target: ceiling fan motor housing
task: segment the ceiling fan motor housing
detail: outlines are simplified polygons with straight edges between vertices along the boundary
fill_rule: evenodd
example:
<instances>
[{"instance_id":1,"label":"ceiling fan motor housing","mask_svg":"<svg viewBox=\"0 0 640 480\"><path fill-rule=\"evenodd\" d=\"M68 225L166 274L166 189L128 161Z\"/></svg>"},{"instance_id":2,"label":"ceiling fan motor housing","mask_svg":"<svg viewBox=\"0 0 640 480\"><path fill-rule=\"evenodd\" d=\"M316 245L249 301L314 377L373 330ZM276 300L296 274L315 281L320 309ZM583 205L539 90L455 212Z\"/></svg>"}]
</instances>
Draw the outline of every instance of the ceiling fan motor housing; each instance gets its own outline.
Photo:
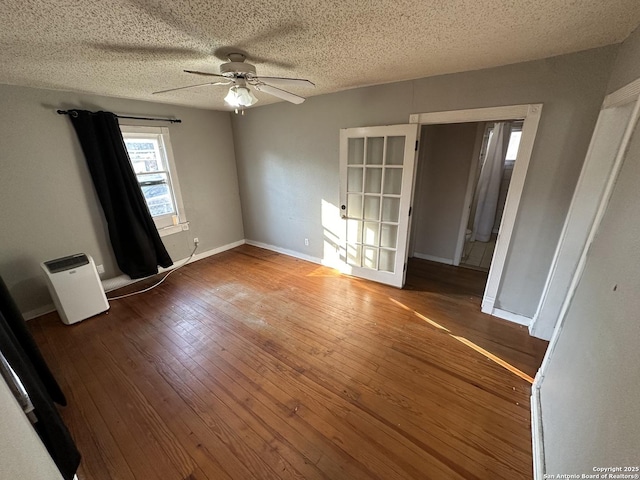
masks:
<instances>
[{"instance_id":1,"label":"ceiling fan motor housing","mask_svg":"<svg viewBox=\"0 0 640 480\"><path fill-rule=\"evenodd\" d=\"M255 76L256 72L255 66L244 62L228 62L220 65L220 72L223 76L227 76L232 77L237 74L239 74L242 76L246 76L247 74Z\"/></svg>"}]
</instances>

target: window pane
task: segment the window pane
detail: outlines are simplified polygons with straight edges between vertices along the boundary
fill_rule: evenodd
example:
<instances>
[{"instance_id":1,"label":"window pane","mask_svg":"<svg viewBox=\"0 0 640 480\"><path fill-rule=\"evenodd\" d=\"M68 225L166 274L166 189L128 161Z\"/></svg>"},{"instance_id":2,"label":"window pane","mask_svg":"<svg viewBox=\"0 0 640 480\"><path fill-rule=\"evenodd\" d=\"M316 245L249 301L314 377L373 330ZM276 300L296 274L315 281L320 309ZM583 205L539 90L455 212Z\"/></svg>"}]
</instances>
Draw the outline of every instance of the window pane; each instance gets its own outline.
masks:
<instances>
[{"instance_id":1,"label":"window pane","mask_svg":"<svg viewBox=\"0 0 640 480\"><path fill-rule=\"evenodd\" d=\"M364 203L364 220L373 220L378 221L380 216L380 197L374 196L365 196Z\"/></svg>"},{"instance_id":2,"label":"window pane","mask_svg":"<svg viewBox=\"0 0 640 480\"><path fill-rule=\"evenodd\" d=\"M365 174L365 193L381 193L382 173L382 168L367 168Z\"/></svg>"},{"instance_id":3,"label":"window pane","mask_svg":"<svg viewBox=\"0 0 640 480\"><path fill-rule=\"evenodd\" d=\"M361 219L363 212L363 202L362 195L358 194L349 194L347 198L347 216L350 218L357 218Z\"/></svg>"},{"instance_id":4,"label":"window pane","mask_svg":"<svg viewBox=\"0 0 640 480\"><path fill-rule=\"evenodd\" d=\"M387 138L386 165L402 165L404 158L405 136L392 136Z\"/></svg>"},{"instance_id":5,"label":"window pane","mask_svg":"<svg viewBox=\"0 0 640 480\"><path fill-rule=\"evenodd\" d=\"M380 250L380 261L379 270L393 273L395 264L395 255L396 255L394 251L384 250Z\"/></svg>"},{"instance_id":6,"label":"window pane","mask_svg":"<svg viewBox=\"0 0 640 480\"><path fill-rule=\"evenodd\" d=\"M510 161L515 161L516 159L522 134L522 131L512 131L510 137L506 155L505 160Z\"/></svg>"},{"instance_id":7,"label":"window pane","mask_svg":"<svg viewBox=\"0 0 640 480\"><path fill-rule=\"evenodd\" d=\"M175 210L167 174L162 173L160 174L148 174L136 175L151 214L153 217L163 215L174 214Z\"/></svg>"},{"instance_id":8,"label":"window pane","mask_svg":"<svg viewBox=\"0 0 640 480\"><path fill-rule=\"evenodd\" d=\"M135 173L155 172L165 170L159 143L157 138L130 138L125 138L125 145L129 154L130 159L134 169Z\"/></svg>"},{"instance_id":9,"label":"window pane","mask_svg":"<svg viewBox=\"0 0 640 480\"><path fill-rule=\"evenodd\" d=\"M382 221L387 222L399 222L400 199L392 197L384 197L382 205Z\"/></svg>"},{"instance_id":10,"label":"window pane","mask_svg":"<svg viewBox=\"0 0 640 480\"><path fill-rule=\"evenodd\" d=\"M361 221L357 220L349 219L347 221L347 242L351 244L362 243L362 229L363 225Z\"/></svg>"},{"instance_id":11,"label":"window pane","mask_svg":"<svg viewBox=\"0 0 640 480\"><path fill-rule=\"evenodd\" d=\"M383 157L384 137L371 137L367 139L367 156L366 163L369 165L382 165L383 161Z\"/></svg>"},{"instance_id":12,"label":"window pane","mask_svg":"<svg viewBox=\"0 0 640 480\"><path fill-rule=\"evenodd\" d=\"M349 138L348 143L348 159L347 161L348 165L359 165L363 164L364 150L364 138Z\"/></svg>"},{"instance_id":13,"label":"window pane","mask_svg":"<svg viewBox=\"0 0 640 480\"><path fill-rule=\"evenodd\" d=\"M377 270L378 266L378 249L370 247L363 247L363 266L372 269Z\"/></svg>"},{"instance_id":14,"label":"window pane","mask_svg":"<svg viewBox=\"0 0 640 480\"><path fill-rule=\"evenodd\" d=\"M369 245L378 246L379 236L379 228L380 224L375 222L364 222L363 239L363 243Z\"/></svg>"},{"instance_id":15,"label":"window pane","mask_svg":"<svg viewBox=\"0 0 640 480\"><path fill-rule=\"evenodd\" d=\"M363 182L363 169L359 167L351 167L347 169L347 192L362 192Z\"/></svg>"},{"instance_id":16,"label":"window pane","mask_svg":"<svg viewBox=\"0 0 640 480\"><path fill-rule=\"evenodd\" d=\"M382 247L393 248L395 249L396 247L398 232L398 228L396 225L382 224L381 229L381 240L380 244Z\"/></svg>"},{"instance_id":17,"label":"window pane","mask_svg":"<svg viewBox=\"0 0 640 480\"><path fill-rule=\"evenodd\" d=\"M401 194L402 178L402 169L394 168L388 168L385 170L384 189L384 194Z\"/></svg>"},{"instance_id":18,"label":"window pane","mask_svg":"<svg viewBox=\"0 0 640 480\"><path fill-rule=\"evenodd\" d=\"M356 266L361 266L361 249L362 249L361 245L347 245L347 260L348 264Z\"/></svg>"}]
</instances>

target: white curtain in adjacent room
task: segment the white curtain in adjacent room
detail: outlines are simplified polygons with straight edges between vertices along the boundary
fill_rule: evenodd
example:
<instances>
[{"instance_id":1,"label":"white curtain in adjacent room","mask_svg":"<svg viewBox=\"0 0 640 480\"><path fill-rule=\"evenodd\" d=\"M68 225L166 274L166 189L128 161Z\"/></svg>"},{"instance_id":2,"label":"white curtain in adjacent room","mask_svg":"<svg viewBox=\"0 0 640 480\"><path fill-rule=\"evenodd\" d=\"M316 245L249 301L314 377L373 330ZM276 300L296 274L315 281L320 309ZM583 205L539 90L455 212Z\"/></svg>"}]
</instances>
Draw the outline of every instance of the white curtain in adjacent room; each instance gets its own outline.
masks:
<instances>
[{"instance_id":1,"label":"white curtain in adjacent room","mask_svg":"<svg viewBox=\"0 0 640 480\"><path fill-rule=\"evenodd\" d=\"M482 166L475 194L474 202L476 206L473 228L472 239L483 242L489 242L492 233L503 174L505 159L510 137L511 129L509 122L500 122L495 124L487 148L485 160Z\"/></svg>"}]
</instances>

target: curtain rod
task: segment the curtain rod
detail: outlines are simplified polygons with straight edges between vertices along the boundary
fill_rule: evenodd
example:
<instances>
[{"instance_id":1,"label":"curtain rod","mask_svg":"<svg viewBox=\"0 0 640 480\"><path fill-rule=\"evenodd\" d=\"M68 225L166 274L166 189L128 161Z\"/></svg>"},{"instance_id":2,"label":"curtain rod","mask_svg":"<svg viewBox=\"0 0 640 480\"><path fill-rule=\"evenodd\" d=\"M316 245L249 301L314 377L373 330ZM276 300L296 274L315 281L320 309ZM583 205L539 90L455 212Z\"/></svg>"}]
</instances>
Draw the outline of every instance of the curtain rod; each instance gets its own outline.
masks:
<instances>
[{"instance_id":1,"label":"curtain rod","mask_svg":"<svg viewBox=\"0 0 640 480\"><path fill-rule=\"evenodd\" d=\"M117 115L116 116L117 118L124 119L147 120L145 121L161 121L173 123L179 123L183 122L179 119L162 118L144 117L118 115ZM61 115L69 115L73 116L75 112L66 110L57 110L57 113Z\"/></svg>"}]
</instances>

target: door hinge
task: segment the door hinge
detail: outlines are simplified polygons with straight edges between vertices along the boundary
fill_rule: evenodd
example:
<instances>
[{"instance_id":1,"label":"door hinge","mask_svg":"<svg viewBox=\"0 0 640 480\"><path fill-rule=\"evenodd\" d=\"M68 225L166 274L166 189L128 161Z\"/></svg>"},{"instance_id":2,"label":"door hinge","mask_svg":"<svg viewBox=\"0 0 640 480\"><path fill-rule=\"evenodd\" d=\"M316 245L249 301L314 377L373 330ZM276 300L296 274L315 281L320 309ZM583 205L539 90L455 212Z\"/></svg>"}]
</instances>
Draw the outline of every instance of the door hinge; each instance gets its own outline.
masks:
<instances>
[{"instance_id":1,"label":"door hinge","mask_svg":"<svg viewBox=\"0 0 640 480\"><path fill-rule=\"evenodd\" d=\"M404 263L403 272L406 272L407 264L408 263Z\"/></svg>"},{"instance_id":2,"label":"door hinge","mask_svg":"<svg viewBox=\"0 0 640 480\"><path fill-rule=\"evenodd\" d=\"M408 216L411 216L412 210L412 206L410 206L408 214Z\"/></svg>"},{"instance_id":3,"label":"door hinge","mask_svg":"<svg viewBox=\"0 0 640 480\"><path fill-rule=\"evenodd\" d=\"M415 151L418 151L418 148L419 142L420 141L416 140L415 145Z\"/></svg>"}]
</instances>

